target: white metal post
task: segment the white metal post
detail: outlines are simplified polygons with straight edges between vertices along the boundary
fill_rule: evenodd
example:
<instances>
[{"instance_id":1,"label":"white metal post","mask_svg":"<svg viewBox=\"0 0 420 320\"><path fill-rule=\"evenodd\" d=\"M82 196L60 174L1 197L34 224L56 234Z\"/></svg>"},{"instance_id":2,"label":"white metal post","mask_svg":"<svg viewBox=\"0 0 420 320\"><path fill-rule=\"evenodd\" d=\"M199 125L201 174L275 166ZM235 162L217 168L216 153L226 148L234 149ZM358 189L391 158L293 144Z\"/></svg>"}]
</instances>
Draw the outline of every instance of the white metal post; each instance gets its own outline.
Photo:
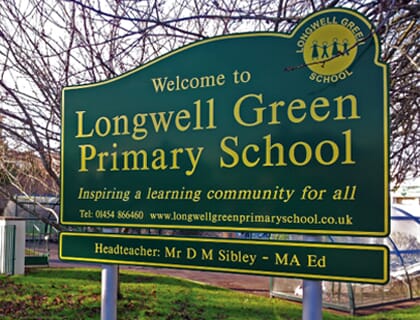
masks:
<instances>
[{"instance_id":1,"label":"white metal post","mask_svg":"<svg viewBox=\"0 0 420 320\"><path fill-rule=\"evenodd\" d=\"M302 320L322 320L322 281L303 280L303 307Z\"/></svg>"},{"instance_id":2,"label":"white metal post","mask_svg":"<svg viewBox=\"0 0 420 320\"><path fill-rule=\"evenodd\" d=\"M303 303L302 320L322 320L322 281L304 280L303 283ZM310 242L315 242L320 240L320 238L316 236L305 236L303 240Z\"/></svg>"},{"instance_id":3,"label":"white metal post","mask_svg":"<svg viewBox=\"0 0 420 320\"><path fill-rule=\"evenodd\" d=\"M118 280L118 265L105 265L105 263L102 267L101 278L101 320L117 320L117 302ZM110 233L115 229L109 228L104 228L104 233Z\"/></svg>"}]
</instances>

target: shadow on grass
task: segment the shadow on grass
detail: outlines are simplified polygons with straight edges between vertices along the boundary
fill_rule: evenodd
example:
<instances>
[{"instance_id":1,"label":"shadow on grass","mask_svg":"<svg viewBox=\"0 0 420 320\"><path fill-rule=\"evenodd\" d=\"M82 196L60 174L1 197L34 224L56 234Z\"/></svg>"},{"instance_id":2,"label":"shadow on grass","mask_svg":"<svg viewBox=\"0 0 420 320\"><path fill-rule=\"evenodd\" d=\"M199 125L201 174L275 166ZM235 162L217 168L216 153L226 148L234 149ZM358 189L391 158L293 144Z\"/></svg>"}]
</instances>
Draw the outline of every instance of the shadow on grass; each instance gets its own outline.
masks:
<instances>
[{"instance_id":1,"label":"shadow on grass","mask_svg":"<svg viewBox=\"0 0 420 320\"><path fill-rule=\"evenodd\" d=\"M179 286L188 283L190 288L204 288L207 290L223 290L223 289L216 287L184 279L161 275L153 275L137 272L139 271L133 272L124 270L120 271L119 277L121 282L129 284L136 283L140 284L145 283L151 283L164 285ZM31 269L27 271L27 275L36 278L51 278L65 280L71 279L73 280L96 281L101 282L101 269L77 268L41 268L39 269Z\"/></svg>"}]
</instances>

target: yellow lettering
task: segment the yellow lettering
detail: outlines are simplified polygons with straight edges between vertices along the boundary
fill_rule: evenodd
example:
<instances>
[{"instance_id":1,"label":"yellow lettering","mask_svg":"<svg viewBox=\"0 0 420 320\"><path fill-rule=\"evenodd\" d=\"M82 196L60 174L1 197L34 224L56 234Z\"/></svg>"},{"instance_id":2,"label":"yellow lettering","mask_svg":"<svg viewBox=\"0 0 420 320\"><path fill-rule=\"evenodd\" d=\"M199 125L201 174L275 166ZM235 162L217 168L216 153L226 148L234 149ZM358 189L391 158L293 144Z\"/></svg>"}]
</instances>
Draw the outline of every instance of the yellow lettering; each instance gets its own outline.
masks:
<instances>
[{"instance_id":1,"label":"yellow lettering","mask_svg":"<svg viewBox=\"0 0 420 320\"><path fill-rule=\"evenodd\" d=\"M306 112L302 112L304 113L300 116L296 116L293 111L297 111L306 109L306 105L304 101L300 99L295 99L289 104L287 112L288 116L288 119L293 123L301 123L306 117Z\"/></svg>"},{"instance_id":2,"label":"yellow lettering","mask_svg":"<svg viewBox=\"0 0 420 320\"><path fill-rule=\"evenodd\" d=\"M265 108L266 107L260 107L252 108L255 112L255 118L252 122L248 122L244 121L241 115L241 111L242 105L244 101L250 98L254 98L257 99L260 104L263 102L262 94L247 94L238 99L234 106L234 117L238 124L243 125L241 126L252 127L261 124L263 121L263 112Z\"/></svg>"},{"instance_id":3,"label":"yellow lettering","mask_svg":"<svg viewBox=\"0 0 420 320\"><path fill-rule=\"evenodd\" d=\"M334 164L337 160L339 156L339 151L338 147L336 143L330 140L325 140L318 144L315 149L315 157L317 161L321 164L326 166ZM324 159L322 153L322 147L325 145L329 145L331 148L332 152L331 157L329 161L325 160Z\"/></svg>"},{"instance_id":4,"label":"yellow lettering","mask_svg":"<svg viewBox=\"0 0 420 320\"><path fill-rule=\"evenodd\" d=\"M315 99L312 102L310 109L310 113L312 118L316 121L320 122L325 121L329 116L331 111L327 111L323 114L325 115L320 115L317 111L317 109L329 107L329 101L324 97L319 97Z\"/></svg>"},{"instance_id":5,"label":"yellow lettering","mask_svg":"<svg viewBox=\"0 0 420 320\"><path fill-rule=\"evenodd\" d=\"M143 160L142 166L142 170L146 170L148 169L147 160L147 151L143 149L136 151L135 150L131 150L122 152L123 160L123 166L122 170L125 171L131 171L131 170L135 171L139 170L138 161L139 156L141 155Z\"/></svg>"},{"instance_id":6,"label":"yellow lettering","mask_svg":"<svg viewBox=\"0 0 420 320\"><path fill-rule=\"evenodd\" d=\"M251 149L256 153L260 150L259 149L258 145L252 144L248 144L250 145L245 146L242 153L242 160L243 164L247 167L254 167L259 163L260 159L258 156L255 161L250 161L247 155L248 154L248 150Z\"/></svg>"},{"instance_id":7,"label":"yellow lettering","mask_svg":"<svg viewBox=\"0 0 420 320\"><path fill-rule=\"evenodd\" d=\"M350 103L350 111L351 109L350 115L347 119L360 119L360 117L358 114L357 104L357 100L355 96L353 95L348 95L344 97L342 96L341 96L334 99L337 103L337 116L333 119L336 120L345 120L346 118L344 115L344 103L347 101L351 102Z\"/></svg>"},{"instance_id":8,"label":"yellow lettering","mask_svg":"<svg viewBox=\"0 0 420 320\"><path fill-rule=\"evenodd\" d=\"M95 131L98 136L103 137L107 136L110 132L111 128L111 124L110 120L106 117L102 116L104 117L100 117L96 120L95 127Z\"/></svg>"},{"instance_id":9,"label":"yellow lettering","mask_svg":"<svg viewBox=\"0 0 420 320\"><path fill-rule=\"evenodd\" d=\"M86 111L78 111L76 112L77 116L77 133L76 138L85 138L92 137L93 135L93 129L89 132L88 133L84 133L83 127L83 116Z\"/></svg>"},{"instance_id":10,"label":"yellow lettering","mask_svg":"<svg viewBox=\"0 0 420 320\"><path fill-rule=\"evenodd\" d=\"M181 110L176 114L175 119L175 125L178 130L183 132L184 131L188 130L191 124L191 121L189 121L191 117L191 115L189 111L187 110ZM182 124L181 122L184 120L187 120L186 123Z\"/></svg>"},{"instance_id":11,"label":"yellow lettering","mask_svg":"<svg viewBox=\"0 0 420 320\"><path fill-rule=\"evenodd\" d=\"M352 159L352 152L351 148L352 144L352 132L350 129L343 132L342 132L345 137L345 160L342 162L341 163L346 165L349 164L353 164L357 163Z\"/></svg>"},{"instance_id":12,"label":"yellow lettering","mask_svg":"<svg viewBox=\"0 0 420 320\"><path fill-rule=\"evenodd\" d=\"M81 145L79 146L80 150L80 169L77 171L82 172L86 172L88 171L87 166L87 162L92 160L95 159L96 155L96 148L92 145L89 144L85 145Z\"/></svg>"},{"instance_id":13,"label":"yellow lettering","mask_svg":"<svg viewBox=\"0 0 420 320\"><path fill-rule=\"evenodd\" d=\"M276 164L274 165L276 166L285 166L287 165L284 160L284 146L280 143L276 143L272 144L271 140L271 136L270 134L263 137L266 143L265 144L266 147L265 152L265 161L263 165L263 166L267 167L274 166L273 162L272 161L272 152L274 148L277 148L278 159Z\"/></svg>"},{"instance_id":14,"label":"yellow lettering","mask_svg":"<svg viewBox=\"0 0 420 320\"><path fill-rule=\"evenodd\" d=\"M231 168L235 167L238 163L239 161L239 157L237 153L229 147L226 145L228 140L229 141L233 141L234 145L238 147L238 137L226 136L228 137L223 138L220 145L222 151L223 151L227 154L233 159L230 163L226 163L223 158L224 157L220 157L220 167L223 168Z\"/></svg>"},{"instance_id":15,"label":"yellow lettering","mask_svg":"<svg viewBox=\"0 0 420 320\"><path fill-rule=\"evenodd\" d=\"M297 166L304 166L308 164L312 157L312 150L310 146L305 142L301 141L297 141L291 145L289 152L289 158L291 161L291 163ZM303 161L298 161L296 157L296 149L298 146L302 146L304 150L305 155Z\"/></svg>"}]
</instances>

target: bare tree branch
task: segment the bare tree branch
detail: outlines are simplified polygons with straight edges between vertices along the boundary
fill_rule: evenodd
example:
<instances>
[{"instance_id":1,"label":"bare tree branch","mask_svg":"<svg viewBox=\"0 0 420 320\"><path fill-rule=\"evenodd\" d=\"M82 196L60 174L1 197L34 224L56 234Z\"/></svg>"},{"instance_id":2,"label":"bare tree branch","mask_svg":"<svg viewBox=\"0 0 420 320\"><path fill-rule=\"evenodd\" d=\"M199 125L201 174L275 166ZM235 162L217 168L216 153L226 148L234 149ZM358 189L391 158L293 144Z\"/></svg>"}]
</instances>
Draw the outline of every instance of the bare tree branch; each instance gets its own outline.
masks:
<instances>
[{"instance_id":1,"label":"bare tree branch","mask_svg":"<svg viewBox=\"0 0 420 320\"><path fill-rule=\"evenodd\" d=\"M122 1L76 0L55 1L39 0L3 0L0 10L0 107L2 144L7 146L6 154L12 155L11 151L28 152L39 161L43 169L39 175L20 170L20 178L26 173L29 180L54 194L59 190L59 162L61 118L60 111L61 89L65 86L96 82L117 76L170 51L197 40L214 36L239 32L268 31L288 33L306 16L324 8L339 7L351 8L365 15L371 21L382 40L382 59L390 65L391 151L391 179L396 186L408 177L420 175L420 160L419 53L419 23L420 4L415 0L382 0L378 1L338 0L182 0ZM7 194L13 174L0 185L0 193ZM20 189L23 194L30 187L28 183L20 185L14 180L14 190ZM40 177L49 177L48 183L40 184ZM18 170L12 166L6 165L3 170Z\"/></svg>"}]
</instances>

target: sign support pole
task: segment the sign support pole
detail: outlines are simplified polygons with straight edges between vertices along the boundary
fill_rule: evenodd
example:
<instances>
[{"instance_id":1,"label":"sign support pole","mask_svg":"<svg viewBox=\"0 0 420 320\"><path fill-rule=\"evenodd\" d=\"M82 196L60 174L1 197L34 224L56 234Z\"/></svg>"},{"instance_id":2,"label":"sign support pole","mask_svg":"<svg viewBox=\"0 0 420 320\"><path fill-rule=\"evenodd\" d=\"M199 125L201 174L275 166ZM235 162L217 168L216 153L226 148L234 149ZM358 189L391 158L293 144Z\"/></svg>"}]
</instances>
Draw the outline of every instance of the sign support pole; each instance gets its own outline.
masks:
<instances>
[{"instance_id":1,"label":"sign support pole","mask_svg":"<svg viewBox=\"0 0 420 320\"><path fill-rule=\"evenodd\" d=\"M303 309L302 320L322 320L322 281L304 280L303 283Z\"/></svg>"},{"instance_id":2,"label":"sign support pole","mask_svg":"<svg viewBox=\"0 0 420 320\"><path fill-rule=\"evenodd\" d=\"M307 280L303 280L303 303L302 320L322 320L322 281ZM305 236L304 239L305 241L314 242L320 239L316 236Z\"/></svg>"},{"instance_id":3,"label":"sign support pole","mask_svg":"<svg viewBox=\"0 0 420 320\"><path fill-rule=\"evenodd\" d=\"M105 264L102 266L101 279L101 320L117 320L117 303L118 281L118 266L114 264ZM113 228L104 228L104 233L112 233Z\"/></svg>"}]
</instances>

